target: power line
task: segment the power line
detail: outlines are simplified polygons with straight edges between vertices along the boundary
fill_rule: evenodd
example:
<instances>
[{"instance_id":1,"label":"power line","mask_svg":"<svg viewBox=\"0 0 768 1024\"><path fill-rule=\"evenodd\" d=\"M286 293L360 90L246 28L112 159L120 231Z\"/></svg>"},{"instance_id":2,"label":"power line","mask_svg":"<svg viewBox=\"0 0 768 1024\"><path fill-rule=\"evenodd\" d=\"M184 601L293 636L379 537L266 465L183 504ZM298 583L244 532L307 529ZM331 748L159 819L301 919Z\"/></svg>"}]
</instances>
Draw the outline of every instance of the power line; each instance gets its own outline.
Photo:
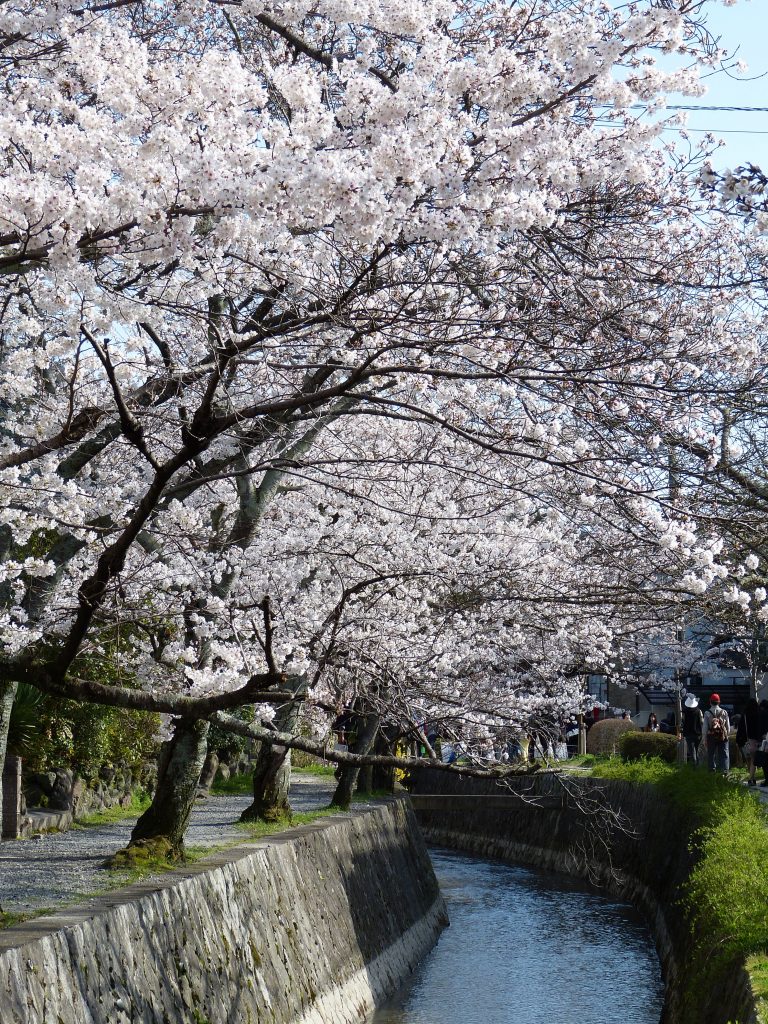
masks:
<instances>
[{"instance_id":1,"label":"power line","mask_svg":"<svg viewBox=\"0 0 768 1024\"><path fill-rule=\"evenodd\" d=\"M768 135L768 130L742 129L727 129L705 128L690 127L686 125L660 125L661 131L673 131L689 133L696 133L717 135L728 134L751 135ZM603 127L610 127L613 123L609 121L598 121L596 123Z\"/></svg>"},{"instance_id":2,"label":"power line","mask_svg":"<svg viewBox=\"0 0 768 1024\"><path fill-rule=\"evenodd\" d=\"M728 130L712 129L691 128L686 126L663 126L662 131L675 131L687 133L693 132L698 133L717 135L728 134L751 135L768 135L768 130L744 130L732 129Z\"/></svg>"},{"instance_id":3,"label":"power line","mask_svg":"<svg viewBox=\"0 0 768 1024\"><path fill-rule=\"evenodd\" d=\"M755 112L768 113L768 107L744 106L727 106L693 105L667 105L661 110L701 111L724 112ZM633 104L630 109L646 109L646 105L642 104Z\"/></svg>"}]
</instances>

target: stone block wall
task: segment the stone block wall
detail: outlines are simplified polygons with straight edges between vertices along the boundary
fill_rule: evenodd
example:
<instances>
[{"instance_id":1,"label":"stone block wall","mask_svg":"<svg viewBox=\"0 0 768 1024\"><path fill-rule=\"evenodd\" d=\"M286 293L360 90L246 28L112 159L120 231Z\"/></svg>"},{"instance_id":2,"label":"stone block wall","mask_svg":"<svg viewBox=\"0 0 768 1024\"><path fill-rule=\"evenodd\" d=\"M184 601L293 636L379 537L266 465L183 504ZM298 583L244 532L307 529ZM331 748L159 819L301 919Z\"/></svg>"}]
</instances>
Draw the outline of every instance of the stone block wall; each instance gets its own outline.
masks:
<instances>
[{"instance_id":1,"label":"stone block wall","mask_svg":"<svg viewBox=\"0 0 768 1024\"><path fill-rule=\"evenodd\" d=\"M152 883L141 883L86 905L0 931L0 1020L5 1024L195 1024L359 1024L376 1004L402 984L448 921L428 854L408 802L402 799L336 816L264 840L225 851L206 862L173 871Z\"/></svg>"},{"instance_id":2,"label":"stone block wall","mask_svg":"<svg viewBox=\"0 0 768 1024\"><path fill-rule=\"evenodd\" d=\"M70 812L74 819L115 806L129 806L136 790L152 791L156 782L156 765L151 761L135 772L125 766L102 768L98 778L88 783L76 773L69 769L62 768L43 773L34 773L25 778L24 789L26 805L31 808L43 807L49 810Z\"/></svg>"}]
</instances>

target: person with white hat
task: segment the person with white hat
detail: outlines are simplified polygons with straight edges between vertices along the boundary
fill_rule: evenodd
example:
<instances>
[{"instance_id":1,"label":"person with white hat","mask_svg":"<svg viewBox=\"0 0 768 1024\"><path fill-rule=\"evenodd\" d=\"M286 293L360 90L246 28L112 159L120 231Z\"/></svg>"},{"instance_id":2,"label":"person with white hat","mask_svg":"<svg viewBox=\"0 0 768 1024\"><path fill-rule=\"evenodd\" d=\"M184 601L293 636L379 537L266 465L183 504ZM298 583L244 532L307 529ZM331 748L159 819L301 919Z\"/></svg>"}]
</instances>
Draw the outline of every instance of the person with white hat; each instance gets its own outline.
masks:
<instances>
[{"instance_id":1,"label":"person with white hat","mask_svg":"<svg viewBox=\"0 0 768 1024\"><path fill-rule=\"evenodd\" d=\"M701 743L703 727L703 717L698 700L693 693L688 693L685 699L683 710L682 731L686 744L686 759L692 762L694 766L698 766L698 749Z\"/></svg>"}]
</instances>

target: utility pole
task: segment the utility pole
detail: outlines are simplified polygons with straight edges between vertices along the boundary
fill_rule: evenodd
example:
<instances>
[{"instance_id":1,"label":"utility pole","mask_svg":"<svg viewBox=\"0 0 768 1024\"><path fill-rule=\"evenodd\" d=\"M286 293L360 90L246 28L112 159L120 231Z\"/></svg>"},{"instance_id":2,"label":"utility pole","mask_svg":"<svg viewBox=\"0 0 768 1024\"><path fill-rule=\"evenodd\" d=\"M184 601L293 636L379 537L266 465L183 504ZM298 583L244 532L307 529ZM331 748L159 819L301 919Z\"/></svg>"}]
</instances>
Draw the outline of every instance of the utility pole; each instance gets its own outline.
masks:
<instances>
[{"instance_id":1,"label":"utility pole","mask_svg":"<svg viewBox=\"0 0 768 1024\"><path fill-rule=\"evenodd\" d=\"M677 749L677 762L681 764L686 762L686 746L682 734L682 700L681 696L682 680L682 673L680 665L680 654L679 652L675 667L675 714ZM685 631L682 619L677 630L677 639L680 644L684 641Z\"/></svg>"}]
</instances>

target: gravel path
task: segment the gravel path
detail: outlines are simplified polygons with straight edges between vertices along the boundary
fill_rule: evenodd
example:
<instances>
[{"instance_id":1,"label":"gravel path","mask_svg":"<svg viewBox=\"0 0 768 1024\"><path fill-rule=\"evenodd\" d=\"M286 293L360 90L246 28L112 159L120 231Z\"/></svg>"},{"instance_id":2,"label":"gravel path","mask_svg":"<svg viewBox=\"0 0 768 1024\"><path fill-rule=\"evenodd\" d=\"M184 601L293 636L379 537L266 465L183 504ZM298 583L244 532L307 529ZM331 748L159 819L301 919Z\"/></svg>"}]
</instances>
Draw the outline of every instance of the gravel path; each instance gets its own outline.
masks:
<instances>
[{"instance_id":1,"label":"gravel path","mask_svg":"<svg viewBox=\"0 0 768 1024\"><path fill-rule=\"evenodd\" d=\"M127 845L135 817L114 824L46 834L34 839L0 843L0 910L14 912L26 912L84 900L113 886L115 877L104 872L100 867L106 857ZM248 795L213 796L195 806L185 841L189 847L212 846L244 838L242 831L235 828L239 815L250 802ZM324 777L298 776L291 787L291 806L297 812L317 810L329 804L334 780Z\"/></svg>"}]
</instances>

